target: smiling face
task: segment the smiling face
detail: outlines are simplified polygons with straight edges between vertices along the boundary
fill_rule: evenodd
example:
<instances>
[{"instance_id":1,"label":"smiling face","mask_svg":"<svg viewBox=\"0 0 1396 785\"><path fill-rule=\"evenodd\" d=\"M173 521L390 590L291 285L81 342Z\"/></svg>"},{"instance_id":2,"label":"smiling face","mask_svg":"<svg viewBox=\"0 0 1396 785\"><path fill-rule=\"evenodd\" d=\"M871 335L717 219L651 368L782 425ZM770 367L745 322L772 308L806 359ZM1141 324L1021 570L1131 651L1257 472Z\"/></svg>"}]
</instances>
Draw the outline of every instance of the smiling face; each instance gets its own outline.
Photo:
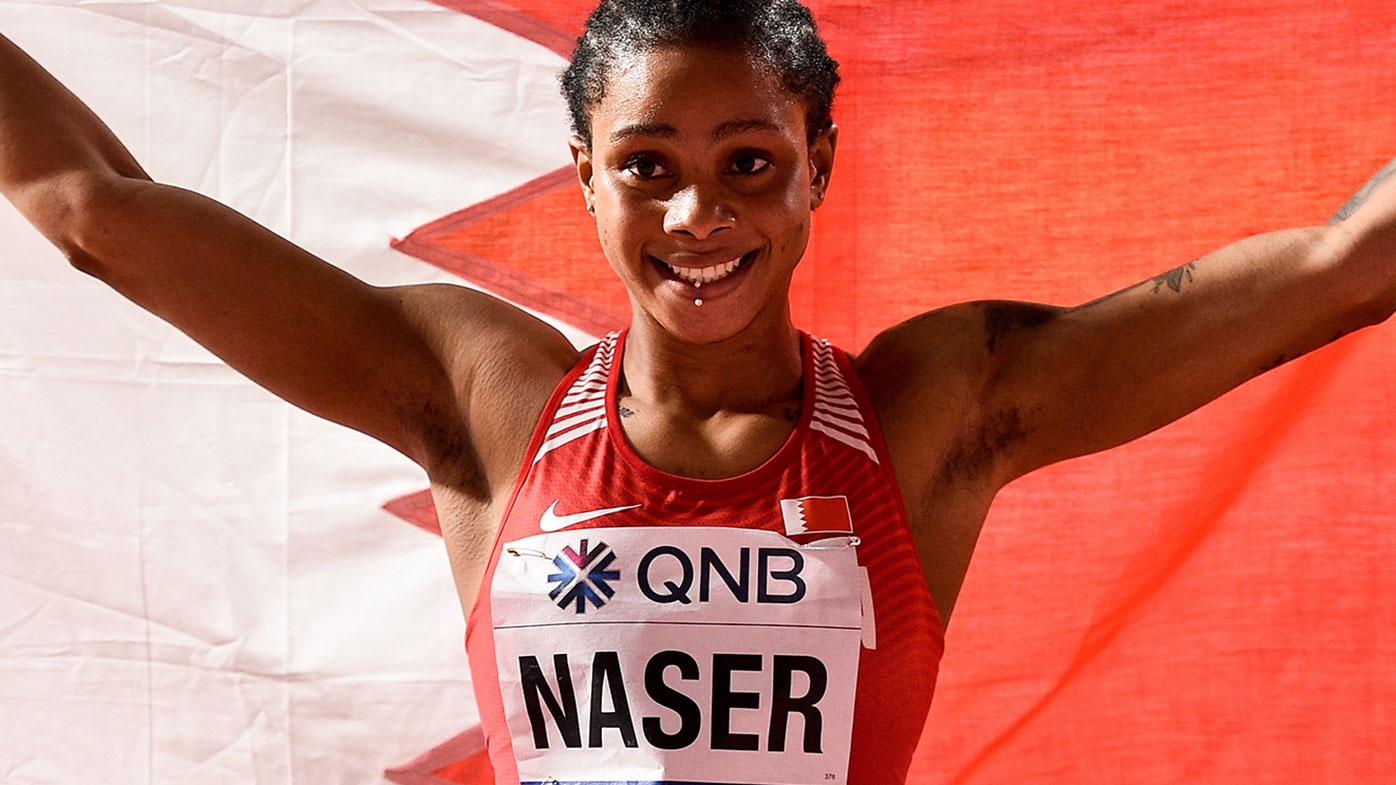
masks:
<instances>
[{"instance_id":1,"label":"smiling face","mask_svg":"<svg viewBox=\"0 0 1396 785\"><path fill-rule=\"evenodd\" d=\"M628 289L637 322L643 318L684 343L711 343L736 336L748 329L789 329L789 280L808 242L812 209L821 202L832 165L835 129L807 140L804 105L772 73L737 50L678 45L644 52L615 72L591 117L592 147L573 137L573 153L588 202L594 206L600 239L607 258Z\"/></svg>"}]
</instances>

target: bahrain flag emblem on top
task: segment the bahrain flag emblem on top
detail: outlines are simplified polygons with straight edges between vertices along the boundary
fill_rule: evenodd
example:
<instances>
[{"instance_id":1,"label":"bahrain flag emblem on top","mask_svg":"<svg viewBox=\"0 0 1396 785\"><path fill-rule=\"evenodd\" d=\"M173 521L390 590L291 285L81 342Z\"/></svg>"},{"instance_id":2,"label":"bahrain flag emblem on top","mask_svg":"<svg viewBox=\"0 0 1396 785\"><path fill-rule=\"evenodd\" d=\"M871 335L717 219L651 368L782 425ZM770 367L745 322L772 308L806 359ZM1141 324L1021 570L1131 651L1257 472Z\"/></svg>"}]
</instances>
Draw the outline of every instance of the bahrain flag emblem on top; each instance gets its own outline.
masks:
<instances>
[{"instance_id":1,"label":"bahrain flag emblem on top","mask_svg":"<svg viewBox=\"0 0 1396 785\"><path fill-rule=\"evenodd\" d=\"M848 500L843 496L822 497L812 496L793 499L781 499L780 504L786 535L792 537L804 535L823 536L852 535L853 528Z\"/></svg>"}]
</instances>

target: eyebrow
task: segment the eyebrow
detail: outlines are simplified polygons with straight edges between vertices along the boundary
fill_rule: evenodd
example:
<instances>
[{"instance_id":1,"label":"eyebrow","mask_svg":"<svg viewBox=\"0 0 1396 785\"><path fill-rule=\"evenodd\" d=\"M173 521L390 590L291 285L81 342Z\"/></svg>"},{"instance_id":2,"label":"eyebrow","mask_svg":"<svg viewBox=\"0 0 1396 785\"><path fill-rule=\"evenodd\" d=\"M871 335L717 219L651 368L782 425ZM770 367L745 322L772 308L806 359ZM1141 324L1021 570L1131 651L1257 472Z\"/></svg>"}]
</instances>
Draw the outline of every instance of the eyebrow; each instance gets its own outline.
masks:
<instances>
[{"instance_id":1,"label":"eyebrow","mask_svg":"<svg viewBox=\"0 0 1396 785\"><path fill-rule=\"evenodd\" d=\"M755 118L724 121L711 132L712 139L719 141L749 131L768 131L777 132L781 129L769 120ZM610 133L610 139L614 144L634 136L651 136L663 138L673 138L679 135L678 129L670 125L646 123L641 122L623 126Z\"/></svg>"},{"instance_id":2,"label":"eyebrow","mask_svg":"<svg viewBox=\"0 0 1396 785\"><path fill-rule=\"evenodd\" d=\"M664 124L633 123L614 130L610 135L610 139L613 143L618 142L633 136L653 136L665 138L672 138L678 135L677 129L672 126Z\"/></svg>"},{"instance_id":3,"label":"eyebrow","mask_svg":"<svg viewBox=\"0 0 1396 785\"><path fill-rule=\"evenodd\" d=\"M749 131L768 131L777 132L781 129L769 120L756 118L752 119L732 120L721 123L712 132L713 140L720 140Z\"/></svg>"}]
</instances>

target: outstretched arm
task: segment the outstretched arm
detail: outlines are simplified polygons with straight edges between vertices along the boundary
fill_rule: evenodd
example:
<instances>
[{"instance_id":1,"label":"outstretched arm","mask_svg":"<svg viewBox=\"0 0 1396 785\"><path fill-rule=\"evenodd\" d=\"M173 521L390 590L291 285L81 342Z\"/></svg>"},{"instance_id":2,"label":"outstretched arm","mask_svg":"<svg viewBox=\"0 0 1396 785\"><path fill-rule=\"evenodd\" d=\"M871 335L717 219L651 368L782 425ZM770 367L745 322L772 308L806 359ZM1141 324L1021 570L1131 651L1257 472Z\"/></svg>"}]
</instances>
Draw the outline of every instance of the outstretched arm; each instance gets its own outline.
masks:
<instances>
[{"instance_id":1,"label":"outstretched arm","mask_svg":"<svg viewBox=\"0 0 1396 785\"><path fill-rule=\"evenodd\" d=\"M1395 161L1370 180L1327 225L1279 231L1247 238L1130 288L1076 308L1058 310L1020 304L985 305L986 312L998 311L999 339L995 383L985 392L991 408L1014 408L1022 415L1023 439L1003 464L1003 481L1049 463L1121 444L1171 422L1241 383L1353 331L1384 320L1396 310L1396 181L1390 180Z\"/></svg>"},{"instance_id":2,"label":"outstretched arm","mask_svg":"<svg viewBox=\"0 0 1396 785\"><path fill-rule=\"evenodd\" d=\"M79 100L8 40L0 38L0 190L78 269L98 277L141 306L166 319L256 381L296 405L372 435L427 466L438 453L473 454L460 443L475 435L469 408L472 377L504 341L528 344L554 366L570 347L547 326L488 296L451 286L384 288L371 287L295 246L230 209L190 191L153 182L111 132ZM505 374L509 379L527 378L527 372Z\"/></svg>"},{"instance_id":3,"label":"outstretched arm","mask_svg":"<svg viewBox=\"0 0 1396 785\"><path fill-rule=\"evenodd\" d=\"M1167 424L1251 378L1362 327L1380 322L1396 311L1396 160L1382 169L1324 225L1278 231L1246 238L1139 284L1073 308L1004 301L979 302L950 307L892 328L870 345L863 358L875 374L881 357L897 358L914 402L918 389L939 390L948 367L963 371L963 394L973 410L957 438L969 445L992 445L992 449L975 449L977 478L993 489L1037 467L1122 444ZM934 411L929 400L906 406L914 411ZM970 448L943 445L929 449L956 454Z\"/></svg>"},{"instance_id":4,"label":"outstretched arm","mask_svg":"<svg viewBox=\"0 0 1396 785\"><path fill-rule=\"evenodd\" d=\"M1119 445L1167 424L1251 378L1359 328L1384 320L1396 310L1396 166L1394 160L1366 184L1327 225L1279 231L1247 238L1119 292L1073 308L1004 301L968 303L929 313L885 331L859 357L859 372L873 394L912 519L931 589L943 618L950 615L991 498L1005 483L1040 466Z\"/></svg>"}]
</instances>

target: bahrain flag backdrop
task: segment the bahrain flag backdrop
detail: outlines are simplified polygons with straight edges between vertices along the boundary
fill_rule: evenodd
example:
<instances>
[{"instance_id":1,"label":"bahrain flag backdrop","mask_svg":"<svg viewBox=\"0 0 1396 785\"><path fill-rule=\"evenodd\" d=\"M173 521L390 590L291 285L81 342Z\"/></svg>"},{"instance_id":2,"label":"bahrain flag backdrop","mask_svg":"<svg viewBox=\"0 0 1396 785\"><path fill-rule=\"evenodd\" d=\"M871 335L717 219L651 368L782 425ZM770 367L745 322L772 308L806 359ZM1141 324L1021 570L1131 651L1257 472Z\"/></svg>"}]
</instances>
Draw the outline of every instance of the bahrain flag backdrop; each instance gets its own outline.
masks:
<instances>
[{"instance_id":1,"label":"bahrain flag backdrop","mask_svg":"<svg viewBox=\"0 0 1396 785\"><path fill-rule=\"evenodd\" d=\"M489 777L461 643L464 628L420 471L384 446L286 407L166 326L72 270L5 204L0 218L0 780L13 785L92 783L478 783ZM1376 783L1396 780L1396 336L1390 325L1361 331L1275 371L1134 445L1044 470L1005 489L993 508L952 627L938 690L912 776L913 783ZM1072 305L1148 277L1249 233L1322 221L1396 151L1396 10L1385 0L1320 4L1299 0L935 1L820 0L813 7L846 79L835 109L842 132L833 186L793 292L798 323L854 351L889 324L955 300L997 297ZM209 193L376 285L443 280L484 288L543 315L581 345L629 316L569 173L563 108L553 83L590 4L573 0L0 0L0 29L46 64L109 123L156 178Z\"/></svg>"}]
</instances>

